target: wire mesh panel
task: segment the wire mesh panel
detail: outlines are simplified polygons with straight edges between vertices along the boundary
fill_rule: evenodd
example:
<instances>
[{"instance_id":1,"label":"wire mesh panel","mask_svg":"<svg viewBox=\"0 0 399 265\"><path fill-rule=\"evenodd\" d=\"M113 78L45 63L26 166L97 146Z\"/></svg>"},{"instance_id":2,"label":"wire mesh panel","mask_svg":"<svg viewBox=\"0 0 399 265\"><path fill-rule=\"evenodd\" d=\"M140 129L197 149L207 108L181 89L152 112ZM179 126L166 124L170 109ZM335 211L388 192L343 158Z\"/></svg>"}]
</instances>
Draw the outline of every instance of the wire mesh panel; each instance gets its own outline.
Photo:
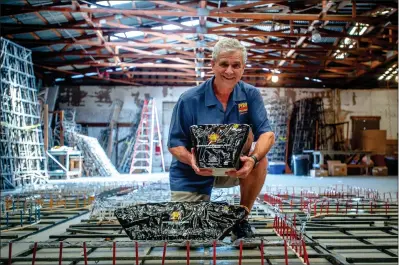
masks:
<instances>
[{"instance_id":1,"label":"wire mesh panel","mask_svg":"<svg viewBox=\"0 0 399 265\"><path fill-rule=\"evenodd\" d=\"M46 181L48 177L46 172L47 162L44 150L43 138L40 120L40 113L37 95L37 90L35 87L35 79L30 51L8 40L1 38L0 43L1 56L0 54L1 76L0 89L1 99L0 118L1 116L0 139L0 169L1 180L0 185L1 189L12 189L19 185L30 184L35 184Z\"/></svg>"},{"instance_id":2,"label":"wire mesh panel","mask_svg":"<svg viewBox=\"0 0 399 265\"><path fill-rule=\"evenodd\" d=\"M272 129L275 134L276 141L274 145L267 155L269 161L274 162L285 162L286 151L287 131L288 127L289 107L289 103L287 98L273 98L265 102L265 106L267 110L268 117L270 125Z\"/></svg>"}]
</instances>

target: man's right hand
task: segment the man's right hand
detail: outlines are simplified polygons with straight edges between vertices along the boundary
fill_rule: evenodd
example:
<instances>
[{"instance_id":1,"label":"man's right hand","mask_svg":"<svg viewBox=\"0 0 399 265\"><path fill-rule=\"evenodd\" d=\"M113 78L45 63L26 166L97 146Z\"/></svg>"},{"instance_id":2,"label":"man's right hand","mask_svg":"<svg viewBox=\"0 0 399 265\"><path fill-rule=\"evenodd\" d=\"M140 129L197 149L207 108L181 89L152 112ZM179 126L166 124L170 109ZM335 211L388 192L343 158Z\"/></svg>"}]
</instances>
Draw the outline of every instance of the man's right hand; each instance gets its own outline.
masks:
<instances>
[{"instance_id":1,"label":"man's right hand","mask_svg":"<svg viewBox=\"0 0 399 265\"><path fill-rule=\"evenodd\" d=\"M213 170L209 168L198 168L197 164L196 163L196 159L194 149L193 147L191 150L191 166L197 175L206 176L213 176Z\"/></svg>"}]
</instances>

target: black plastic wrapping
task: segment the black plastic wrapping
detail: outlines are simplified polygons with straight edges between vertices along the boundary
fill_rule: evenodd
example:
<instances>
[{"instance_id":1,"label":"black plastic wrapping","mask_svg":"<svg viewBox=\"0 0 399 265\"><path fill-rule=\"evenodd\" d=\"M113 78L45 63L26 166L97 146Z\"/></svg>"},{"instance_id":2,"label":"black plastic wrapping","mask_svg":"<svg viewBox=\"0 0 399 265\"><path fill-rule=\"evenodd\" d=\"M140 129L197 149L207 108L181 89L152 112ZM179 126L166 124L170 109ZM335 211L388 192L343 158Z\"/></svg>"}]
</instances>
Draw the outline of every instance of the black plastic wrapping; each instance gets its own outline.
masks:
<instances>
[{"instance_id":1,"label":"black plastic wrapping","mask_svg":"<svg viewBox=\"0 0 399 265\"><path fill-rule=\"evenodd\" d=\"M175 202L153 203L133 205L115 210L115 215L131 240L166 240L171 241L196 240L223 239L231 230L236 223L244 219L247 210L243 207L230 205L222 202Z\"/></svg>"},{"instance_id":2,"label":"black plastic wrapping","mask_svg":"<svg viewBox=\"0 0 399 265\"><path fill-rule=\"evenodd\" d=\"M195 152L198 168L215 168L240 169L240 158L250 130L250 126L245 124L224 124L222 125L194 125L190 127L192 141Z\"/></svg>"}]
</instances>

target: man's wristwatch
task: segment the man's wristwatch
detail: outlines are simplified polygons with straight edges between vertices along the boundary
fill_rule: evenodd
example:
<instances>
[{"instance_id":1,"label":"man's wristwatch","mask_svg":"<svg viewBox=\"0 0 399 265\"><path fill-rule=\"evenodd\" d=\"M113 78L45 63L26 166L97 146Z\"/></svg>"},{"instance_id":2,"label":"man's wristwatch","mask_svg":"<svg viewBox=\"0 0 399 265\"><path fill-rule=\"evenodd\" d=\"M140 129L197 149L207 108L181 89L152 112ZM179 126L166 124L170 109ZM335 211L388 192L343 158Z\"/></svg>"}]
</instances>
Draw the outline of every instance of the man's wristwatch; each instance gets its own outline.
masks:
<instances>
[{"instance_id":1,"label":"man's wristwatch","mask_svg":"<svg viewBox=\"0 0 399 265\"><path fill-rule=\"evenodd\" d=\"M255 163L253 168L254 168L258 165L259 161L257 157L254 155L249 156L254 160Z\"/></svg>"}]
</instances>

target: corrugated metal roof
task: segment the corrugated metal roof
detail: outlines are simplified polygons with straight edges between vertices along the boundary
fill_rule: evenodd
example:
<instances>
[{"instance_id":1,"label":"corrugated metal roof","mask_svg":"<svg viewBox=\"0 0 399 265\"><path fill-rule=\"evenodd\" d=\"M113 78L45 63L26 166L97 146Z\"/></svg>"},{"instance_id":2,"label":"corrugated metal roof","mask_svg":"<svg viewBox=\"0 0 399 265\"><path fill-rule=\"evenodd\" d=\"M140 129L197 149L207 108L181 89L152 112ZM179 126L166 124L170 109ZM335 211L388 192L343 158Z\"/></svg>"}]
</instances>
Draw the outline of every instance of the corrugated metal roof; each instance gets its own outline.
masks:
<instances>
[{"instance_id":1,"label":"corrugated metal roof","mask_svg":"<svg viewBox=\"0 0 399 265\"><path fill-rule=\"evenodd\" d=\"M34 6L37 5L44 5L53 4L53 1L45 0L27 0L29 3L30 4ZM62 0L58 2L65 3L69 3L72 1L68 0Z\"/></svg>"},{"instance_id":2,"label":"corrugated metal roof","mask_svg":"<svg viewBox=\"0 0 399 265\"><path fill-rule=\"evenodd\" d=\"M297 20L293 21L294 23L295 24L308 25L311 23L308 21L304 21Z\"/></svg>"},{"instance_id":3,"label":"corrugated metal roof","mask_svg":"<svg viewBox=\"0 0 399 265\"><path fill-rule=\"evenodd\" d=\"M48 40L59 39L58 35L52 30L41 30L43 31L39 31L35 32L40 38L44 40ZM61 32L64 30L61 30L57 32Z\"/></svg>"},{"instance_id":4,"label":"corrugated metal roof","mask_svg":"<svg viewBox=\"0 0 399 265\"><path fill-rule=\"evenodd\" d=\"M68 20L61 12L57 12L41 11L42 12L38 12L51 24L67 23L68 21Z\"/></svg>"},{"instance_id":5,"label":"corrugated metal roof","mask_svg":"<svg viewBox=\"0 0 399 265\"><path fill-rule=\"evenodd\" d=\"M70 70L74 70L74 68L73 67L68 65L69 66L64 66L58 67L58 69L63 70L68 70L66 71Z\"/></svg>"},{"instance_id":6,"label":"corrugated metal roof","mask_svg":"<svg viewBox=\"0 0 399 265\"><path fill-rule=\"evenodd\" d=\"M22 39L35 39L32 34L28 33L22 33L20 34L15 34L14 37Z\"/></svg>"},{"instance_id":7,"label":"corrugated metal roof","mask_svg":"<svg viewBox=\"0 0 399 265\"><path fill-rule=\"evenodd\" d=\"M57 44L49 46L54 50L57 51L59 51L65 47L65 44Z\"/></svg>"},{"instance_id":8,"label":"corrugated metal roof","mask_svg":"<svg viewBox=\"0 0 399 265\"><path fill-rule=\"evenodd\" d=\"M259 53L265 53L265 51L264 50L254 49L249 49L252 51Z\"/></svg>"},{"instance_id":9,"label":"corrugated metal roof","mask_svg":"<svg viewBox=\"0 0 399 265\"><path fill-rule=\"evenodd\" d=\"M69 29L66 29L59 31L65 39L66 38L77 37L81 36L81 33L78 31L73 30Z\"/></svg>"},{"instance_id":10,"label":"corrugated metal roof","mask_svg":"<svg viewBox=\"0 0 399 265\"><path fill-rule=\"evenodd\" d=\"M76 65L75 63L74 67L78 69L83 69L88 68L91 66L83 65Z\"/></svg>"},{"instance_id":11,"label":"corrugated metal roof","mask_svg":"<svg viewBox=\"0 0 399 265\"><path fill-rule=\"evenodd\" d=\"M84 19L81 13L71 13L72 17L77 21L79 21L84 20Z\"/></svg>"},{"instance_id":12,"label":"corrugated metal roof","mask_svg":"<svg viewBox=\"0 0 399 265\"><path fill-rule=\"evenodd\" d=\"M334 26L336 27L330 26L326 25L328 26L324 26L323 28L328 30L340 32L343 32L344 28L345 27Z\"/></svg>"},{"instance_id":13,"label":"corrugated metal roof","mask_svg":"<svg viewBox=\"0 0 399 265\"><path fill-rule=\"evenodd\" d=\"M4 17L0 17L0 23L15 23L15 19L14 19L10 17L2 16Z\"/></svg>"},{"instance_id":14,"label":"corrugated metal roof","mask_svg":"<svg viewBox=\"0 0 399 265\"><path fill-rule=\"evenodd\" d=\"M219 38L219 36L215 34L208 34L204 37L207 39L211 39L212 41L220 39Z\"/></svg>"},{"instance_id":15,"label":"corrugated metal roof","mask_svg":"<svg viewBox=\"0 0 399 265\"><path fill-rule=\"evenodd\" d=\"M64 55L65 59L70 60L75 60L80 59L80 56L74 55L65 55L65 57Z\"/></svg>"},{"instance_id":16,"label":"corrugated metal roof","mask_svg":"<svg viewBox=\"0 0 399 265\"><path fill-rule=\"evenodd\" d=\"M23 0L2 0L1 3L1 4L5 4L20 5L24 5L27 3Z\"/></svg>"},{"instance_id":17,"label":"corrugated metal roof","mask_svg":"<svg viewBox=\"0 0 399 265\"><path fill-rule=\"evenodd\" d=\"M322 37L320 42L323 43L334 43L337 39L338 38L332 37Z\"/></svg>"},{"instance_id":18,"label":"corrugated metal roof","mask_svg":"<svg viewBox=\"0 0 399 265\"><path fill-rule=\"evenodd\" d=\"M33 51L46 52L50 52L54 51L47 46L42 46L40 47L30 49Z\"/></svg>"},{"instance_id":19,"label":"corrugated metal roof","mask_svg":"<svg viewBox=\"0 0 399 265\"><path fill-rule=\"evenodd\" d=\"M67 23L72 25L78 22L85 22L84 18L80 12L68 11L75 20L68 22L67 17L63 13L54 11L39 11L39 13L48 23L44 22L35 12L14 15L16 19L5 16L0 19L0 23L17 23L16 18L24 24L34 24L38 25L51 24L55 25ZM43 40L59 40L64 39L71 42L71 36L76 39L84 34L89 35L85 40L90 41L98 41L98 37L93 30L84 30L80 31L69 29L61 29L59 30L41 30L34 32ZM131 16L130 17L117 14L110 15L109 13L93 13L93 18L106 18L112 22L119 23L123 25L147 27L152 28L161 25L168 27L167 23L158 22L150 19L140 18L141 26L137 17ZM255 25L249 25L245 27L261 31L268 32L276 31L286 34L290 34L290 28L288 25L280 26L278 21L265 20ZM45 0L0 0L2 4L25 5L28 3L33 6L42 5L55 5L60 2L70 4L71 0L59 0L55 1ZM209 19L206 23L206 27L211 28L231 23L246 22L252 21L249 15L247 18L233 19L235 18L219 18ZM343 32L344 28L348 22L346 21L330 21L322 28L335 32ZM295 33L305 33L310 34L307 29L311 22L298 20L293 22ZM209 6L210 2L215 4L222 3L228 6L233 6L250 3L245 0L238 1L208 0L208 11L213 8ZM309 42L308 48L314 47L320 50L324 46L316 45L325 43L330 44L334 43L338 38L334 37L322 37L318 43L313 43ZM65 43L54 44L54 45L32 48L33 51L59 51L65 47ZM146 1L135 1L136 9L149 10L154 10L155 6L154 2ZM242 43L251 50L251 41L257 41L260 45L264 43L264 39L249 35L242 39ZM286 40L278 44L278 47L289 47L283 43L290 41L293 45L295 39L280 37L270 36L271 41ZM360 11L370 10L378 5L377 0L374 4L357 3L357 10ZM36 38L33 33L21 33L13 35L16 39L21 39L22 44L24 39L32 40ZM156 18L177 22L189 20L192 18L183 16L178 18L169 16L155 17ZM214 34L204 34L204 43L216 42L221 36ZM321 11L319 3L319 7L305 10L308 6L304 5L303 12L296 12L299 14L317 14ZM133 35L125 39L116 39L111 41L116 42L124 42L130 40L134 41L142 39L143 35ZM112 8L129 9L133 8L132 1L115 5ZM345 8L341 9L336 13L330 12L332 14L345 14L351 12L351 4L349 3ZM79 51L83 53L81 45L69 45L65 51ZM66 60L79 60L81 56L73 55L66 55L65 59L60 65L69 62ZM278 13L278 8L270 10L263 9L257 13L271 14ZM181 36L187 39L197 41L197 34L186 34ZM21 27L15 28L15 32L28 32L30 29ZM167 50L154 48L156 54L166 54ZM95 55L97 51L106 54L110 54L105 48L100 49L95 52L89 52ZM105 59L99 57L95 59L107 62L114 62L113 58ZM192 0L180 0L178 4L197 2ZM256 7L252 7L243 12L257 12ZM263 55L267 50L260 50L254 49L253 51ZM181 42L168 38L168 43L179 43ZM229 31L234 31L238 29L230 27L222 30ZM162 39L149 43L149 48L151 43L164 43ZM292 6L294 13L298 10L296 3ZM175 8L165 7L163 5L161 9L178 10ZM102 27L112 27L104 23L98 23ZM279 56L281 52L277 51L269 54ZM12 34L13 27L8 27L8 34ZM95 0L84 0L79 3L83 4ZM85 45L85 49L95 49L95 47ZM50 61L59 61L61 58L51 58ZM326 34L320 30L322 36L328 36L328 31ZM143 59L127 59L132 62ZM205 51L211 51L212 48L205 47ZM181 49L183 50L192 51L192 48ZM163 33L169 34L169 30L164 30ZM239 9L228 13L240 12ZM217 23L210 21L211 19L222 23ZM168 0L171 4L177 1ZM27 42L30 47L35 45ZM147 48L136 48L145 50ZM301 54L300 50L296 54ZM237 34L231 34L232 37ZM61 39L58 34L62 35ZM310 40L309 36L306 40ZM305 54L303 58L307 58Z\"/></svg>"},{"instance_id":20,"label":"corrugated metal roof","mask_svg":"<svg viewBox=\"0 0 399 265\"><path fill-rule=\"evenodd\" d=\"M268 32L272 31L272 26L270 25L253 25L255 26L251 26L254 28L258 30L259 30L263 31Z\"/></svg>"},{"instance_id":21,"label":"corrugated metal roof","mask_svg":"<svg viewBox=\"0 0 399 265\"><path fill-rule=\"evenodd\" d=\"M23 14L18 14L14 16L15 18L24 24L34 24L45 25L45 23L41 20L38 17L35 13L25 13ZM15 24L15 21L14 22Z\"/></svg>"},{"instance_id":22,"label":"corrugated metal roof","mask_svg":"<svg viewBox=\"0 0 399 265\"><path fill-rule=\"evenodd\" d=\"M124 17L120 19L120 22L124 24L125 25L138 25L138 21L137 18L133 17Z\"/></svg>"}]
</instances>

